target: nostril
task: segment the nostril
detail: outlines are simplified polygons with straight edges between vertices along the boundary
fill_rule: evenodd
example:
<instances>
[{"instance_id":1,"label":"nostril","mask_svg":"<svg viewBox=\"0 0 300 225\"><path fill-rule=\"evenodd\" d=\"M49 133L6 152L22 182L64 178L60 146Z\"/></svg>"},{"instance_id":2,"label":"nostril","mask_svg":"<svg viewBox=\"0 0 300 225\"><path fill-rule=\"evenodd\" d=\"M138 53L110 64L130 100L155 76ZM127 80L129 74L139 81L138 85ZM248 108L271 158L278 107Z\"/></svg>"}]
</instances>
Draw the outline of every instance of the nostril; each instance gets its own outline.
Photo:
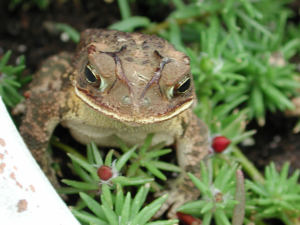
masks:
<instances>
[{"instance_id":1,"label":"nostril","mask_svg":"<svg viewBox=\"0 0 300 225\"><path fill-rule=\"evenodd\" d=\"M145 106L149 106L150 104L150 99L148 97L144 97L142 100L142 104Z\"/></svg>"},{"instance_id":2,"label":"nostril","mask_svg":"<svg viewBox=\"0 0 300 225\"><path fill-rule=\"evenodd\" d=\"M131 104L131 100L129 96L125 95L127 96L123 96L122 99L122 103L126 105L127 105Z\"/></svg>"}]
</instances>

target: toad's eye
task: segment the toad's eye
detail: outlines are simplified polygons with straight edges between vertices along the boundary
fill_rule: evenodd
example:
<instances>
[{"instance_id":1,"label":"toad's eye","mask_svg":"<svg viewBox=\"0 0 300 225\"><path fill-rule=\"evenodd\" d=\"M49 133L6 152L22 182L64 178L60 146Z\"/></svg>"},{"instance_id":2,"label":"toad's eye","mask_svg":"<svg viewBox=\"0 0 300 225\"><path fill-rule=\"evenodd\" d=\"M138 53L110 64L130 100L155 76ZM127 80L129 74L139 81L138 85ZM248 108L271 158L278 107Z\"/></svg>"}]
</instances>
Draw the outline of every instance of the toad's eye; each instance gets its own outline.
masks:
<instances>
[{"instance_id":1,"label":"toad's eye","mask_svg":"<svg viewBox=\"0 0 300 225\"><path fill-rule=\"evenodd\" d=\"M91 83L95 83L97 80L97 78L93 72L90 66L88 64L85 68L84 72L87 82Z\"/></svg>"},{"instance_id":2,"label":"toad's eye","mask_svg":"<svg viewBox=\"0 0 300 225\"><path fill-rule=\"evenodd\" d=\"M191 78L188 76L187 76L175 85L167 89L166 96L167 94L168 99L173 99L171 98L181 95L179 94L183 94L188 91L191 85Z\"/></svg>"},{"instance_id":3,"label":"toad's eye","mask_svg":"<svg viewBox=\"0 0 300 225\"><path fill-rule=\"evenodd\" d=\"M89 64L87 64L84 70L84 74L87 82L91 84L92 86L96 88L100 91L103 92L107 88L108 84L102 75L98 72Z\"/></svg>"},{"instance_id":4,"label":"toad's eye","mask_svg":"<svg viewBox=\"0 0 300 225\"><path fill-rule=\"evenodd\" d=\"M191 85L191 78L189 77L187 77L180 82L174 87L174 93L173 93L176 97L176 95L185 93L190 87Z\"/></svg>"}]
</instances>

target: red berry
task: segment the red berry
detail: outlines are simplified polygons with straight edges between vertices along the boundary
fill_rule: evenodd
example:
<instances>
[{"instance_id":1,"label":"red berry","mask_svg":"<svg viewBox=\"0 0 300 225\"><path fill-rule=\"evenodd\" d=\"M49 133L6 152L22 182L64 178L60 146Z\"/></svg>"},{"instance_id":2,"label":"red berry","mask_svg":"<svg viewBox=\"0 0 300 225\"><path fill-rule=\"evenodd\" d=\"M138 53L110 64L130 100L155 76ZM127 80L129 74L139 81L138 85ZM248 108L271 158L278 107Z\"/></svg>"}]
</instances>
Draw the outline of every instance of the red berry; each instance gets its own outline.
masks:
<instances>
[{"instance_id":1,"label":"red berry","mask_svg":"<svg viewBox=\"0 0 300 225\"><path fill-rule=\"evenodd\" d=\"M108 166L103 165L98 168L97 173L100 179L106 181L110 179L113 175L112 169Z\"/></svg>"},{"instance_id":2,"label":"red berry","mask_svg":"<svg viewBox=\"0 0 300 225\"><path fill-rule=\"evenodd\" d=\"M201 220L192 216L191 215L179 212L176 213L176 214L179 220L186 225L200 225L202 224Z\"/></svg>"},{"instance_id":3,"label":"red berry","mask_svg":"<svg viewBox=\"0 0 300 225\"><path fill-rule=\"evenodd\" d=\"M228 146L231 142L229 139L224 136L218 136L214 138L213 137L212 146L212 147L216 153L222 153Z\"/></svg>"}]
</instances>

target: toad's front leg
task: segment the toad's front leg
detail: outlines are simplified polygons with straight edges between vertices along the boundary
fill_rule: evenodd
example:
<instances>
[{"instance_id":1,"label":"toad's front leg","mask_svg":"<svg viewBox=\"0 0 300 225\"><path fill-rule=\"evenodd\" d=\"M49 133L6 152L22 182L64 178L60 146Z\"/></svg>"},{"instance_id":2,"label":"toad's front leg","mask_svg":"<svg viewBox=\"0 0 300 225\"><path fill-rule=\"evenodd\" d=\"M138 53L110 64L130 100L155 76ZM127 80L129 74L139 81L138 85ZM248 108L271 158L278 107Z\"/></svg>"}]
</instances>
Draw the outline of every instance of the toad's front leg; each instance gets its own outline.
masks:
<instances>
[{"instance_id":1,"label":"toad's front leg","mask_svg":"<svg viewBox=\"0 0 300 225\"><path fill-rule=\"evenodd\" d=\"M53 184L57 186L57 180L54 171L51 166L52 159L46 151L53 131L57 125L63 118L67 111L68 107L66 103L69 95L67 90L70 88L70 82L66 74L68 70L70 62L70 56L66 53L62 53L59 55L51 57L44 62L41 68L34 76L29 93L29 98L23 103L26 107L25 114L20 127L20 132L27 146L40 165L42 169Z\"/></svg>"},{"instance_id":2,"label":"toad's front leg","mask_svg":"<svg viewBox=\"0 0 300 225\"><path fill-rule=\"evenodd\" d=\"M37 96L33 95L30 100L30 105L27 105L26 113L24 118L20 127L20 132L27 146L30 150L32 154L37 161L48 178L54 186L58 185L55 173L51 165L53 161L50 155L47 151L48 144L54 129L60 120L58 115L54 115L58 111L57 103L43 97L47 97L45 93L41 93ZM43 100L39 98L44 98Z\"/></svg>"},{"instance_id":3,"label":"toad's front leg","mask_svg":"<svg viewBox=\"0 0 300 225\"><path fill-rule=\"evenodd\" d=\"M196 200L200 193L189 178L187 174L192 173L199 178L200 174L200 161L204 159L208 155L209 151L209 145L208 130L205 124L195 115L190 110L182 118L181 125L182 123L183 130L182 134L178 137L176 141L176 150L178 163L182 170L182 172L178 178L173 182L171 184L170 191L168 192L169 196L167 201L159 212L163 212L171 206L168 213L168 218L175 218L176 210L179 206L187 202L187 201Z\"/></svg>"}]
</instances>

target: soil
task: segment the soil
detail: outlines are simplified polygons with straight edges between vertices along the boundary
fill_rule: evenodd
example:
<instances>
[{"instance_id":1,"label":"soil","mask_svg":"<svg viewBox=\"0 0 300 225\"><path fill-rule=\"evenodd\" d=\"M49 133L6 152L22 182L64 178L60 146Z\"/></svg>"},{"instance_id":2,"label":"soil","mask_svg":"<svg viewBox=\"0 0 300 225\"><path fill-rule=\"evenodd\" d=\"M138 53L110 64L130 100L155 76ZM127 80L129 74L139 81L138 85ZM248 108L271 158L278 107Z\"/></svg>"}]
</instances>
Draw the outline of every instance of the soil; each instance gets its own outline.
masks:
<instances>
[{"instance_id":1,"label":"soil","mask_svg":"<svg viewBox=\"0 0 300 225\"><path fill-rule=\"evenodd\" d=\"M300 156L300 135L293 133L293 129L298 119L296 118L289 118L281 113L271 114L267 115L266 125L262 127L257 126L256 122L252 122L246 129L254 129L258 131L253 137L255 144L251 146L241 146L244 152L248 157L256 166L257 168L261 170L272 161L274 161L277 167L280 168L284 162L290 162L290 172L300 168L300 163L298 160Z\"/></svg>"},{"instance_id":2,"label":"soil","mask_svg":"<svg viewBox=\"0 0 300 225\"><path fill-rule=\"evenodd\" d=\"M76 45L71 41L66 42L62 41L60 35L48 29L46 24L55 22L66 23L80 31L86 28L104 28L120 19L120 16L116 1L110 4L106 3L102 0L76 1L64 1L58 0L51 4L47 10L43 11L34 6L24 9L19 6L13 10L8 10L9 0L1 0L0 5L0 57L9 49L13 50L12 64L16 60L18 56L24 54L26 57L27 73L33 73L44 59L63 50L66 51L73 51ZM265 127L259 127L255 121L248 124L248 129L256 129L257 133L253 136L255 144L251 146L245 146L241 145L242 150L257 167L261 169L271 161L275 161L279 167L285 161L291 162L291 169L300 168L300 162L297 160L300 156L300 141L299 134L293 134L292 131L297 119L293 118L288 118L280 113L268 115ZM139 12L136 14L144 15L155 21L162 21L172 9L172 6L165 6L157 7L155 12L151 6L152 2L159 3L159 1L137 1L134 7L134 12ZM57 132L60 133L63 128L59 128ZM159 7L159 12L156 11ZM277 224L273 222L271 224Z\"/></svg>"}]
</instances>

